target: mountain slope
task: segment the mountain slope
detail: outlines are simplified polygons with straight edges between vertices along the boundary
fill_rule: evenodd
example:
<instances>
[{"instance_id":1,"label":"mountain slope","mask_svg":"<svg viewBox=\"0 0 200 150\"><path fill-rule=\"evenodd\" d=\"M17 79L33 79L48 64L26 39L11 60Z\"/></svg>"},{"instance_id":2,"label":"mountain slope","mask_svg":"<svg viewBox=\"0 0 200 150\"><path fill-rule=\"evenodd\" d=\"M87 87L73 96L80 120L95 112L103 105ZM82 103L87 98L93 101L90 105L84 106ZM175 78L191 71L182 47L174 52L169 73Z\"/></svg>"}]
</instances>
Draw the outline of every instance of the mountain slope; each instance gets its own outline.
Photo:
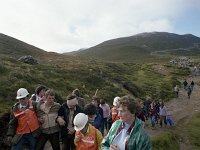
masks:
<instances>
[{"instance_id":1,"label":"mountain slope","mask_svg":"<svg viewBox=\"0 0 200 150\"><path fill-rule=\"evenodd\" d=\"M0 34L0 58L11 57L17 59L21 57L21 56L30 55L34 57L40 61L49 63L50 62L55 61L53 62L59 61L63 59L68 59L71 57L69 56L64 56L64 55L53 52L48 52L46 51L29 44L28 44L24 42L14 38L1 33Z\"/></svg>"},{"instance_id":2,"label":"mountain slope","mask_svg":"<svg viewBox=\"0 0 200 150\"><path fill-rule=\"evenodd\" d=\"M154 56L150 56L150 53L156 51L169 50L173 49L184 48L185 49L194 47L197 43L200 45L200 38L190 34L180 35L172 33L162 32L153 32L149 33L143 33L135 35L130 37L126 37L115 39L109 40L88 49L82 51L78 51L75 55L83 57L95 58L98 59L116 61L121 61L125 60L132 61L138 61L142 59L140 58L147 59L152 59L156 58Z\"/></svg>"}]
</instances>

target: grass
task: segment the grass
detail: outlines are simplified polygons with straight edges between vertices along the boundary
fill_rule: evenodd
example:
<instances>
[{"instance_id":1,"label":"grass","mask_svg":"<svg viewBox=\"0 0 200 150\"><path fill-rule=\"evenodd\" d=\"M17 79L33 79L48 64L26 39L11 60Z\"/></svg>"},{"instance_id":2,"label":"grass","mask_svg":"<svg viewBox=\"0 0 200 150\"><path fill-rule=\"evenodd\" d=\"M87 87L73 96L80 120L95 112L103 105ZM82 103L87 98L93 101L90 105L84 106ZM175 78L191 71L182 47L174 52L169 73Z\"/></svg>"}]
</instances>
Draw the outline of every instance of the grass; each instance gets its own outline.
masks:
<instances>
[{"instance_id":1,"label":"grass","mask_svg":"<svg viewBox=\"0 0 200 150\"><path fill-rule=\"evenodd\" d=\"M194 148L195 149L200 149L200 142L199 144L200 138L200 113L199 113L193 117L192 118L190 122L186 125L185 130L186 134L187 134L190 141L190 142Z\"/></svg>"},{"instance_id":2,"label":"grass","mask_svg":"<svg viewBox=\"0 0 200 150\"><path fill-rule=\"evenodd\" d=\"M153 138L152 140L152 144L153 150L179 150L179 144L178 146L177 136L171 132L166 132L162 133L158 136Z\"/></svg>"},{"instance_id":3,"label":"grass","mask_svg":"<svg viewBox=\"0 0 200 150\"><path fill-rule=\"evenodd\" d=\"M112 104L113 98L117 96L122 96L128 94L133 95L142 99L149 95L157 99L162 99L166 101L173 97L173 89L174 85L178 82L176 77L181 74L171 74L168 76L162 75L156 72L152 67L153 63L142 63L144 64L125 62L118 63L110 62L103 62L91 60L82 60L77 58L74 60L56 57L56 55L54 59L49 56L48 55L49 59L45 58L47 60L37 65L31 65L22 63L11 57L5 57L1 59L0 68L4 71L0 71L1 76L0 81L0 101L15 101L16 91L21 87L27 88L30 93L34 93L35 87L39 84L43 84L50 88L54 89L61 99L66 100L66 97L73 89L78 88L81 92L82 95L89 103L97 88L98 90L98 96L106 100L110 104ZM180 72L180 68L172 67L174 71ZM5 108L12 103L9 102ZM181 73L184 74L185 72Z\"/></svg>"}]
</instances>

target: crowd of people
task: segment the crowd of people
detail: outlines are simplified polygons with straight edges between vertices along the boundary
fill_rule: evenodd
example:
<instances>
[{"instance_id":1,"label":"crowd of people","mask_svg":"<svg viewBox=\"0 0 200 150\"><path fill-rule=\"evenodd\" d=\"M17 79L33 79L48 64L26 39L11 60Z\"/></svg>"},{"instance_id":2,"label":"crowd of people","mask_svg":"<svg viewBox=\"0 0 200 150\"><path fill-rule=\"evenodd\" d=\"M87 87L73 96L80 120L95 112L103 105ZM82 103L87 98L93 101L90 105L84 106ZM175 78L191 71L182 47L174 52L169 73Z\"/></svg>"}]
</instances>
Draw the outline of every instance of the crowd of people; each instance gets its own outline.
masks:
<instances>
[{"instance_id":1,"label":"crowd of people","mask_svg":"<svg viewBox=\"0 0 200 150\"><path fill-rule=\"evenodd\" d=\"M36 89L34 94L31 97L27 89L23 88L18 89L16 98L18 102L14 104L11 110L11 114L7 134L7 141L11 144L12 150L21 150L24 146L28 146L32 150L43 150L47 141L50 142L53 150L73 150L77 149L100 150L100 149L123 150L127 149L146 150L151 149L151 140L144 127L143 121L139 115L142 109L141 109L140 105L136 99L130 96L114 97L112 109L104 99L100 99L96 95L92 97L91 101L86 104L84 99L80 97L80 92L77 88L69 94L66 101L62 104L56 102L54 89L47 89L44 85L39 85ZM111 117L112 122L108 122Z\"/></svg>"}]
</instances>

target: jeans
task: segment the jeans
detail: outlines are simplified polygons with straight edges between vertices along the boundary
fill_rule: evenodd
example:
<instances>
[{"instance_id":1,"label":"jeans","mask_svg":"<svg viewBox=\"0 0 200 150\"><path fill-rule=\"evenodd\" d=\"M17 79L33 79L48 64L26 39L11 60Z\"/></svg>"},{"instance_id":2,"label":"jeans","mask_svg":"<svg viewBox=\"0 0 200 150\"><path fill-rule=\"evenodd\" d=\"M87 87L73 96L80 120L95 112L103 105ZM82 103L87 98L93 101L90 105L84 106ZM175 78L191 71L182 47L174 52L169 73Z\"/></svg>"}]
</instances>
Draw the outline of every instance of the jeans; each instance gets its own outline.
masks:
<instances>
[{"instance_id":1,"label":"jeans","mask_svg":"<svg viewBox=\"0 0 200 150\"><path fill-rule=\"evenodd\" d=\"M37 139L34 137L33 137L32 133L27 133L29 134L24 134L21 138L18 143L11 148L11 150L22 150L23 149L23 145L26 143L28 143L30 146L30 150L35 150L36 149L36 145Z\"/></svg>"},{"instance_id":2,"label":"jeans","mask_svg":"<svg viewBox=\"0 0 200 150\"><path fill-rule=\"evenodd\" d=\"M75 146L74 142L75 134L75 133L71 134L66 134L66 135L63 140L63 150L75 150L76 149Z\"/></svg>"}]
</instances>

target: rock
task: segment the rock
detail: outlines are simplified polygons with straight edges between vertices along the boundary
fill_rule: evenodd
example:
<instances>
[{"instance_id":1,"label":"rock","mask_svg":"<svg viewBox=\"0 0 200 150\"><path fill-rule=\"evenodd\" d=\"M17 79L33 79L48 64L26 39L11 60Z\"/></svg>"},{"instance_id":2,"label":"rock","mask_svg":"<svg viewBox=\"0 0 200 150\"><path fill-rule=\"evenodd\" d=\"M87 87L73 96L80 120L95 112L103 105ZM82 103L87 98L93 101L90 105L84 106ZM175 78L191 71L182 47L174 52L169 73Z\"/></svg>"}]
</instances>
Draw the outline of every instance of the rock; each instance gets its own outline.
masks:
<instances>
[{"instance_id":1,"label":"rock","mask_svg":"<svg viewBox=\"0 0 200 150\"><path fill-rule=\"evenodd\" d=\"M38 64L38 61L30 55L26 55L28 56L23 56L18 59L19 61L29 64L33 65Z\"/></svg>"}]
</instances>

